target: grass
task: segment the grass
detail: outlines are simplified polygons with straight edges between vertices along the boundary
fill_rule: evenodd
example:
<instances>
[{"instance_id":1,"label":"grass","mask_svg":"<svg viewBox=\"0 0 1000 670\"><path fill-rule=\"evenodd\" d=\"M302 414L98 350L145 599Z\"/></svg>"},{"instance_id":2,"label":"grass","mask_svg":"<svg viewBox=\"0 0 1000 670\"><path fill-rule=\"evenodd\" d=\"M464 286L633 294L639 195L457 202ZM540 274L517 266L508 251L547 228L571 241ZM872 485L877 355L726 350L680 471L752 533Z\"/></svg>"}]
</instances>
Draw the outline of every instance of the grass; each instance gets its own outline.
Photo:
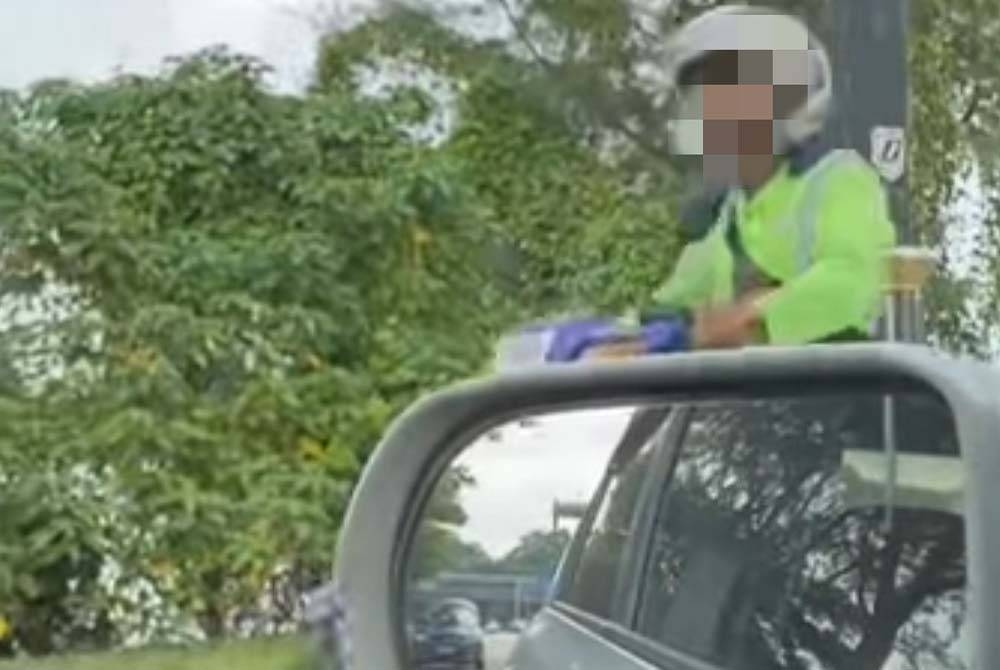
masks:
<instances>
[{"instance_id":1,"label":"grass","mask_svg":"<svg viewBox=\"0 0 1000 670\"><path fill-rule=\"evenodd\" d=\"M319 666L312 640L303 636L288 636L181 648L143 649L104 653L72 655L26 660L0 661L0 670L292 670L318 670Z\"/></svg>"}]
</instances>

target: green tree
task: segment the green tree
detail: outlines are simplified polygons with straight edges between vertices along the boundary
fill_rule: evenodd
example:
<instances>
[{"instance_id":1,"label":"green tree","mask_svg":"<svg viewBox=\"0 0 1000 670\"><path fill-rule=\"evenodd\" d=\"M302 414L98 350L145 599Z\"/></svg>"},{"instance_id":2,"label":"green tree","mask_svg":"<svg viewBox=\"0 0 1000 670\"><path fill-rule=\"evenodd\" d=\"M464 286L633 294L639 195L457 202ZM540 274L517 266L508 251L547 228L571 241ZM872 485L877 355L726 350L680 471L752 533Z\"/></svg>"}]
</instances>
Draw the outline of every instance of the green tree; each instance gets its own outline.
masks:
<instances>
[{"instance_id":1,"label":"green tree","mask_svg":"<svg viewBox=\"0 0 1000 670\"><path fill-rule=\"evenodd\" d=\"M491 296L491 307L504 317L502 323L567 309L616 310L645 300L662 280L679 245L671 199L657 196L674 191L675 179L661 171L650 192L640 198L635 185L586 141L584 131L559 97L552 95L553 83L547 71L509 52L506 44L475 41L420 13L403 7L365 23L349 33L332 35L320 54L316 87L340 86L361 66L376 67L391 61L416 64L450 81L456 93L457 126L446 137L439 151L460 166L467 186L475 194L491 244L487 258L501 295Z\"/></svg>"},{"instance_id":2,"label":"green tree","mask_svg":"<svg viewBox=\"0 0 1000 670\"><path fill-rule=\"evenodd\" d=\"M464 466L453 465L446 472L436 486L428 502L415 538L412 553L410 579L418 580L432 577L444 571L476 571L489 570L493 560L480 545L462 540L459 530L468 518L461 502L462 489L475 486L475 479Z\"/></svg>"},{"instance_id":3,"label":"green tree","mask_svg":"<svg viewBox=\"0 0 1000 670\"><path fill-rule=\"evenodd\" d=\"M422 98L405 93L383 102L361 99L351 87L332 87L302 99L272 95L261 84L261 63L212 49L172 63L156 78L123 77L90 88L50 81L22 97L5 97L5 122L0 131L0 217L4 222L4 295L29 315L7 326L5 348L19 378L3 396L0 447L11 515L5 518L0 596L19 648L36 654L80 643L49 624L67 607L97 636L96 620L112 620L109 644L134 627L151 634L169 609L195 621L203 633L216 637L278 577L306 586L328 574L341 517L355 476L389 416L422 391L472 373L486 351L483 298L465 287L479 285L477 216L449 159L411 141L400 127L422 114ZM91 497L71 477L88 477L101 497ZM155 603L133 601L140 586L152 593ZM84 583L70 598L65 591L69 576ZM51 508L14 503L52 497ZM69 287L53 297L51 286Z\"/></svg>"},{"instance_id":4,"label":"green tree","mask_svg":"<svg viewBox=\"0 0 1000 670\"><path fill-rule=\"evenodd\" d=\"M562 528L554 531L533 531L523 536L519 541L517 546L496 562L496 570L502 572L537 575L544 577L549 577L553 575L571 539L570 533Z\"/></svg>"}]
</instances>

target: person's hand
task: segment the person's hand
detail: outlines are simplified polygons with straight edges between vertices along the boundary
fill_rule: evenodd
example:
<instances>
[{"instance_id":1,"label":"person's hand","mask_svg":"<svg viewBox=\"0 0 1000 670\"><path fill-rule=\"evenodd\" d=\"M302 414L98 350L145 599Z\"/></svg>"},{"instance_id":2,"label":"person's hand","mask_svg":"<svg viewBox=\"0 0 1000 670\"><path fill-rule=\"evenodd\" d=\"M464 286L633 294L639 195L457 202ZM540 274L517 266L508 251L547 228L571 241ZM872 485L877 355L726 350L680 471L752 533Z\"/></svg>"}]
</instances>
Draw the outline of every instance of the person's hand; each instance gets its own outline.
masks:
<instances>
[{"instance_id":1,"label":"person's hand","mask_svg":"<svg viewBox=\"0 0 1000 670\"><path fill-rule=\"evenodd\" d=\"M650 320L636 333L627 337L618 337L615 341L593 345L583 357L590 359L617 359L684 351L691 349L691 335L689 327L679 318L666 318L658 320Z\"/></svg>"},{"instance_id":2,"label":"person's hand","mask_svg":"<svg viewBox=\"0 0 1000 670\"><path fill-rule=\"evenodd\" d=\"M757 292L734 304L719 308L706 308L695 313L692 342L695 349L735 348L749 345L759 341L761 337L762 320L759 302L763 295Z\"/></svg>"},{"instance_id":3,"label":"person's hand","mask_svg":"<svg viewBox=\"0 0 1000 670\"><path fill-rule=\"evenodd\" d=\"M606 319L581 319L562 322L553 325L554 335L545 356L546 363L559 363L576 361L589 349L613 338L617 331L613 322Z\"/></svg>"}]
</instances>

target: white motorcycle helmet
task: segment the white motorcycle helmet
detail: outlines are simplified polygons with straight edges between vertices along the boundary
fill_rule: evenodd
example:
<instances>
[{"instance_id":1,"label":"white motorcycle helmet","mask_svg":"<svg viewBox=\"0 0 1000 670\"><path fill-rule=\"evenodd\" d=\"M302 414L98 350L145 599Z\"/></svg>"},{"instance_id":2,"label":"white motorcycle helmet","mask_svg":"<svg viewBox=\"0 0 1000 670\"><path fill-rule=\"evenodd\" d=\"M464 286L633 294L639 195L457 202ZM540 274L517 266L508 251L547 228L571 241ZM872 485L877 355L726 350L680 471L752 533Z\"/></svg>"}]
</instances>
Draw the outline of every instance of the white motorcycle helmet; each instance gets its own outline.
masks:
<instances>
[{"instance_id":1,"label":"white motorcycle helmet","mask_svg":"<svg viewBox=\"0 0 1000 670\"><path fill-rule=\"evenodd\" d=\"M832 97L832 74L827 51L805 24L796 18L773 9L740 5L726 5L708 11L691 20L673 33L664 45L663 60L671 92L675 97L674 108L668 126L671 152L676 155L702 154L701 94L684 76L714 52L773 52L773 84L803 86L806 93L803 100L774 120L773 142L775 155L782 154L819 133L830 113Z\"/></svg>"}]
</instances>

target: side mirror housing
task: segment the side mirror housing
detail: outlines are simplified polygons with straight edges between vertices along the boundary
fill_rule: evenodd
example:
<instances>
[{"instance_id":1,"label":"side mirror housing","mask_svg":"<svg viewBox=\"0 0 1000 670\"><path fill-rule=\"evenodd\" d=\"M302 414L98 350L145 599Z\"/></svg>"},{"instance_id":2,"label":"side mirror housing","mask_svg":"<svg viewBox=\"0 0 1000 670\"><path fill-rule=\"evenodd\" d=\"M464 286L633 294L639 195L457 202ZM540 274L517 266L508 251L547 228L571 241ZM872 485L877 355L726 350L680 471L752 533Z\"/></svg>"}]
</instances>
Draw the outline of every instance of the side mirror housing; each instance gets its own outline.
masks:
<instances>
[{"instance_id":1,"label":"side mirror housing","mask_svg":"<svg viewBox=\"0 0 1000 670\"><path fill-rule=\"evenodd\" d=\"M812 389L922 387L940 394L953 413L962 460L944 463L910 459L897 463L898 495L902 506L909 501L947 510L964 503L965 512L974 667L988 668L1000 663L1000 637L992 633L993 622L1000 621L1000 508L992 495L1000 475L1000 373L989 365L954 360L924 347L894 344L853 344L686 354L636 360L547 367L464 383L422 399L396 420L371 457L352 500L338 547L333 603L326 611L335 613L322 624L336 636L343 670L366 668L402 670L407 667L403 593L407 559L421 511L450 460L475 436L523 414L553 409L648 401L668 402L723 398L752 398L761 394L783 393L794 396ZM867 486L877 479L886 462L868 453L844 456L852 488L848 497L861 504L879 501Z\"/></svg>"}]
</instances>

